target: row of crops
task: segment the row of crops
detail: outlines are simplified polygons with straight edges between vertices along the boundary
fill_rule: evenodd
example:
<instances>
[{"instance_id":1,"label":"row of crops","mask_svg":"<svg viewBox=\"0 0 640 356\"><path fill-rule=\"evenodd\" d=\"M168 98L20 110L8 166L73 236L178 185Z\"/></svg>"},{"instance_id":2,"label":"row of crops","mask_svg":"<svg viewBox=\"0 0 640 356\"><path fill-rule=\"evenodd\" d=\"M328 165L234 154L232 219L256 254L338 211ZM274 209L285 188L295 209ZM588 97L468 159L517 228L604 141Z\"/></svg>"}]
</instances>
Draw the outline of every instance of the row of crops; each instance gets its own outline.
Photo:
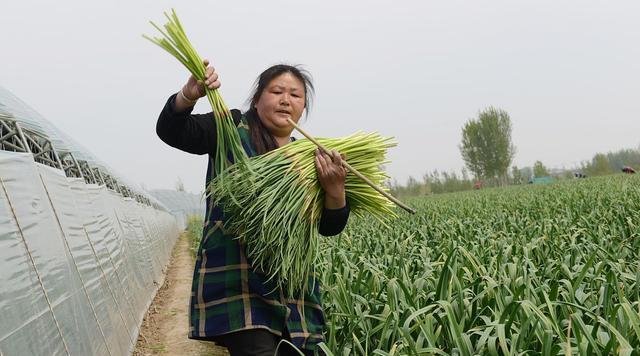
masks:
<instances>
[{"instance_id":1,"label":"row of crops","mask_svg":"<svg viewBox=\"0 0 640 356\"><path fill-rule=\"evenodd\" d=\"M323 261L320 271L327 325L325 350L337 355L438 354L447 355L582 354L604 355L611 354L638 355L640 347L640 178L631 176L611 176L542 186L525 186L428 197L411 202L420 209L416 216L404 215L386 226L372 221L350 221L348 228L339 237L323 239Z\"/></svg>"}]
</instances>

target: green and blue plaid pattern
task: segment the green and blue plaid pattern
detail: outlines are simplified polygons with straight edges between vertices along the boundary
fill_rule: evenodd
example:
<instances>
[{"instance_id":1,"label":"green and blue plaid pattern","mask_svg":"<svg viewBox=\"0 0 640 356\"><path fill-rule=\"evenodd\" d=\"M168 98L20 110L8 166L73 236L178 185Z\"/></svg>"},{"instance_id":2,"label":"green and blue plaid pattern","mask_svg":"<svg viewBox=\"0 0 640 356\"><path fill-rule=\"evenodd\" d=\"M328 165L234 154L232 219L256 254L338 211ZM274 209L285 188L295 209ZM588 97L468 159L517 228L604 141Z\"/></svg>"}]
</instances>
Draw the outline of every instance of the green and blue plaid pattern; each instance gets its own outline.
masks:
<instances>
[{"instance_id":1,"label":"green and blue plaid pattern","mask_svg":"<svg viewBox=\"0 0 640 356\"><path fill-rule=\"evenodd\" d=\"M319 342L323 341L324 316L321 303L318 283L311 278L308 282L310 287L305 295L295 299L287 299L284 292L278 289L272 281L268 281L265 275L253 269L245 253L246 249L233 235L225 234L224 229L225 218L220 207L212 205L208 197L203 237L198 252L194 270L190 308L190 338L205 339L235 331L260 328L281 336L287 331L293 344L300 348L313 350ZM250 157L255 155L251 142L246 119L243 115L237 127L245 153ZM211 161L207 170L207 183L212 178Z\"/></svg>"}]
</instances>

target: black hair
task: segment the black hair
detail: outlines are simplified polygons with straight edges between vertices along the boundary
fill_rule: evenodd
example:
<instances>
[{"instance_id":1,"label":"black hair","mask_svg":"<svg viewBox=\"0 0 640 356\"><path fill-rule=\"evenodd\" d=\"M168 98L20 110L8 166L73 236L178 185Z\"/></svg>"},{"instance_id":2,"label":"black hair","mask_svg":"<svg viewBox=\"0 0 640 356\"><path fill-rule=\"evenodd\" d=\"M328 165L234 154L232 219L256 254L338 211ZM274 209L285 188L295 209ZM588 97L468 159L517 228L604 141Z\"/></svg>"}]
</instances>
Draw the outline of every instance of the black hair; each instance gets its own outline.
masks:
<instances>
[{"instance_id":1,"label":"black hair","mask_svg":"<svg viewBox=\"0 0 640 356\"><path fill-rule=\"evenodd\" d=\"M260 74L255 83L249 103L250 107L247 113L247 120L249 125L251 138L254 148L257 154L262 154L278 148L277 142L273 136L262 123L255 107L263 92L274 78L286 73L290 73L302 83L304 88L306 116L309 111L311 106L314 88L310 74L305 70L299 66L283 64L278 64L270 67Z\"/></svg>"}]
</instances>

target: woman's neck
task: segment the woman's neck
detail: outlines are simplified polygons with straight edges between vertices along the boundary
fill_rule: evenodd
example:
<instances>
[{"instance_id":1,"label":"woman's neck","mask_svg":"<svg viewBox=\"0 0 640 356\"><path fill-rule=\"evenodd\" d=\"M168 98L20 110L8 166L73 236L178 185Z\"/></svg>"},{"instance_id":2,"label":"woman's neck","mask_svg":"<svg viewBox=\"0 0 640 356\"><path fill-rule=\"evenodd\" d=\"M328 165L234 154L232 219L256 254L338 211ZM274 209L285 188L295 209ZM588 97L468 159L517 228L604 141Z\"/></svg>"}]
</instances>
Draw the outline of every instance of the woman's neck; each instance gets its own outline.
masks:
<instances>
[{"instance_id":1,"label":"woman's neck","mask_svg":"<svg viewBox=\"0 0 640 356\"><path fill-rule=\"evenodd\" d=\"M279 148L289 143L291 139L290 140L290 136L274 136L274 138Z\"/></svg>"}]
</instances>

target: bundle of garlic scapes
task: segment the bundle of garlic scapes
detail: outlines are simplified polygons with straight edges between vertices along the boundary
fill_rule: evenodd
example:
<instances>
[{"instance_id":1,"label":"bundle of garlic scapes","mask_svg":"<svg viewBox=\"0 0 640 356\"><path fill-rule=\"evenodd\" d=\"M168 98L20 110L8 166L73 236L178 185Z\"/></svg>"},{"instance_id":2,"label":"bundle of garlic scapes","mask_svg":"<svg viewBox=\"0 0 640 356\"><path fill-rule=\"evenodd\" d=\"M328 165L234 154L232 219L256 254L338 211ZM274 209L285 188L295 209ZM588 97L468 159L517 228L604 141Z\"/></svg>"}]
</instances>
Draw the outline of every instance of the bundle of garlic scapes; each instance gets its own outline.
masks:
<instances>
[{"instance_id":1,"label":"bundle of garlic scapes","mask_svg":"<svg viewBox=\"0 0 640 356\"><path fill-rule=\"evenodd\" d=\"M248 257L254 267L262 271L291 296L305 290L316 265L319 239L319 223L324 204L324 193L317 179L315 164L315 144L303 138L267 153L250 159L251 171L236 171L222 179L215 178L210 183L208 192L229 218L224 223L225 232L236 235L246 244ZM379 186L389 178L381 169L387 149L396 145L389 139L376 134L357 133L348 137L317 139L324 147L343 153L350 165ZM358 216L370 215L382 221L386 218L395 215L393 204L354 174L348 173L345 182L346 199L349 203L352 214Z\"/></svg>"}]
</instances>

